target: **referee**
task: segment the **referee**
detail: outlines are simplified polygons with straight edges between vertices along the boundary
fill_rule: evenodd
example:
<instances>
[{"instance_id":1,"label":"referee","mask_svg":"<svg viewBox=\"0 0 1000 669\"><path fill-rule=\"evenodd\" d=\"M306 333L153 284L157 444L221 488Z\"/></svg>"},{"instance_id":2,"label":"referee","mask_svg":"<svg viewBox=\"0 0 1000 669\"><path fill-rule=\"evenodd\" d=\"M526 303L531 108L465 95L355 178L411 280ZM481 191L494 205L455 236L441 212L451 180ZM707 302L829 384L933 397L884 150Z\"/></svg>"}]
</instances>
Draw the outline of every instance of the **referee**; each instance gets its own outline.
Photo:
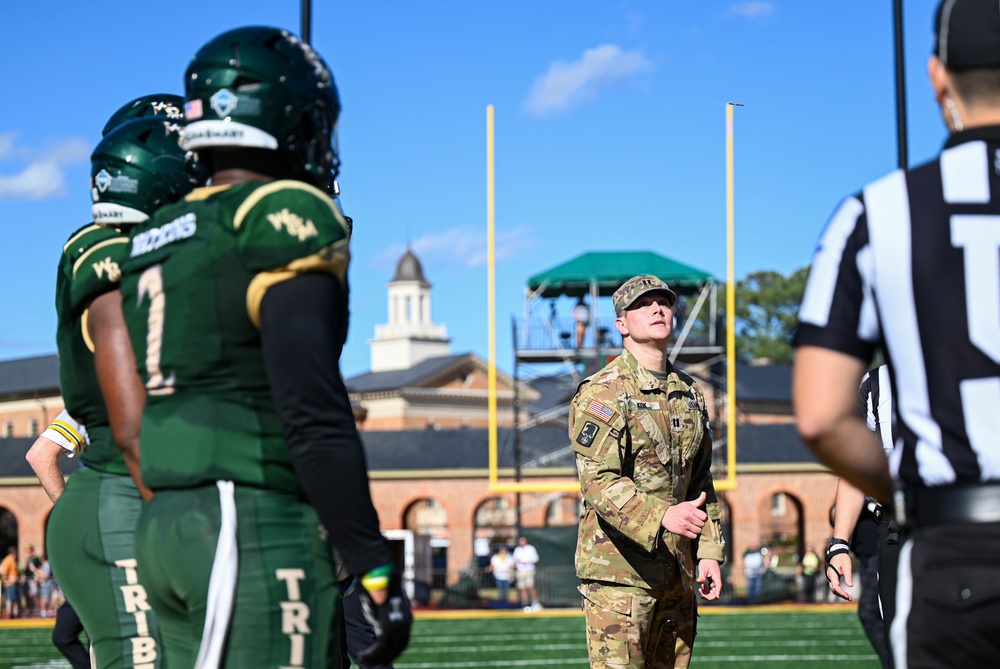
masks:
<instances>
[{"instance_id":1,"label":"referee","mask_svg":"<svg viewBox=\"0 0 1000 669\"><path fill-rule=\"evenodd\" d=\"M896 515L905 525L899 560L896 615L889 632L896 669L934 667L995 668L1000 659L1000 3L996 0L942 0L936 14L934 52L927 65L931 83L950 136L938 158L908 171L896 170L846 200L837 208L819 242L800 313L793 390L799 433L819 457L845 479L883 502L894 501ZM879 343L885 347L895 393L898 436L890 467L877 439L854 414L857 384ZM900 488L893 496L893 478Z\"/></svg>"},{"instance_id":2,"label":"referee","mask_svg":"<svg viewBox=\"0 0 1000 669\"><path fill-rule=\"evenodd\" d=\"M858 606L858 617L884 669L891 669L893 665L889 651L888 628L895 610L896 573L899 548L899 530L886 507L842 479L837 486L833 534L826 555L826 576L832 593L849 601L853 598L841 585L841 578L849 587L854 585L853 565L850 556L852 550L858 558L860 568L861 594ZM887 455L892 451L894 444L892 420L892 394L888 366L883 365L864 375L858 393L857 414L877 437Z\"/></svg>"}]
</instances>

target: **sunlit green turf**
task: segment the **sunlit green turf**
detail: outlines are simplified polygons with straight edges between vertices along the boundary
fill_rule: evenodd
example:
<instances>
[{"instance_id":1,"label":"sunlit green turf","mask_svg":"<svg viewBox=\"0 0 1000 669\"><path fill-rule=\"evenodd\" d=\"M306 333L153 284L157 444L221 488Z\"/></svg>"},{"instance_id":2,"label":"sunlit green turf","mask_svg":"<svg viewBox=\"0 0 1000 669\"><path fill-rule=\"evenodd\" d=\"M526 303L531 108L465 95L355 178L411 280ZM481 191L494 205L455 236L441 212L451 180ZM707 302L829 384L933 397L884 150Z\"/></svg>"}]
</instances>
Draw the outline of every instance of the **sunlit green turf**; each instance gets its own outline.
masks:
<instances>
[{"instance_id":1,"label":"sunlit green turf","mask_svg":"<svg viewBox=\"0 0 1000 669\"><path fill-rule=\"evenodd\" d=\"M763 669L767 667L879 669L878 662L861 629L853 609L839 607L832 610L798 609L784 611L763 609L711 610L701 616L692 667L698 669ZM584 669L589 666L584 639L584 620L580 615L556 615L543 611L529 614L516 613L492 616L480 612L470 613L452 612L448 618L419 617L415 624L409 649L394 665L398 669L467 669L493 667L556 667ZM51 627L33 628L0 628L0 669L68 668L68 664L50 643Z\"/></svg>"},{"instance_id":2,"label":"sunlit green turf","mask_svg":"<svg viewBox=\"0 0 1000 669\"><path fill-rule=\"evenodd\" d=\"M854 610L772 612L748 609L733 613L708 613L699 619L699 632L691 665L700 669L788 666L804 669L837 666L854 669L879 669L880 665L861 629ZM545 611L516 617L418 621L408 651L393 665L398 669L461 669L481 667L546 667L585 668L589 666L584 639L583 617L545 617Z\"/></svg>"}]
</instances>

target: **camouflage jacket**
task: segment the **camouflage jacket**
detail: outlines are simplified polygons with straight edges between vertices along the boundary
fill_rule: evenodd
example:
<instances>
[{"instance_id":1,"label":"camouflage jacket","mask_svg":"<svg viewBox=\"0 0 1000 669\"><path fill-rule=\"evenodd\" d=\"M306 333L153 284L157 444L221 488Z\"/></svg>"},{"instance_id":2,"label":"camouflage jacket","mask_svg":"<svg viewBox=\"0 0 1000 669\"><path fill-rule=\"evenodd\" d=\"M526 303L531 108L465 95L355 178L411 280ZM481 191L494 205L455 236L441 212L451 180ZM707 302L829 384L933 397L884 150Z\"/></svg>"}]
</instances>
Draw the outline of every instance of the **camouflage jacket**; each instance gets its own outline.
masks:
<instances>
[{"instance_id":1,"label":"camouflage jacket","mask_svg":"<svg viewBox=\"0 0 1000 669\"><path fill-rule=\"evenodd\" d=\"M571 406L569 431L585 503L580 525L576 557L577 574L582 578L656 589L694 588L695 561L701 557L724 561L720 508L710 473L712 442L704 396L691 378L668 365L668 380L662 383L627 350L581 384ZM669 506L697 498L703 490L707 494L705 509L710 516L697 543L663 529L660 522Z\"/></svg>"}]
</instances>

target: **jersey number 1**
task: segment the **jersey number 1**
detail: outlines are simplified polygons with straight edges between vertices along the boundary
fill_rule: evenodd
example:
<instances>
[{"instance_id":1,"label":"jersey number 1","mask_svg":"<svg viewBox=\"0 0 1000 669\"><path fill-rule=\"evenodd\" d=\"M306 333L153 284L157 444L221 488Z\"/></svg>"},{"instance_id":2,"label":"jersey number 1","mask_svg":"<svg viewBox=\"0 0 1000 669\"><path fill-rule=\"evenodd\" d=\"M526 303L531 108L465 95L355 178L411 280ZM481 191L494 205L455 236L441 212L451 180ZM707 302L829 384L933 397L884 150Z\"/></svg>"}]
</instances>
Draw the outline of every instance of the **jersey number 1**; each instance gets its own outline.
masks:
<instances>
[{"instance_id":1,"label":"jersey number 1","mask_svg":"<svg viewBox=\"0 0 1000 669\"><path fill-rule=\"evenodd\" d=\"M166 298L163 288L162 265L154 265L143 272L139 279L137 288L140 303L145 297L149 297L149 310L147 318L146 366L148 377L146 388L150 395L163 395L170 394L174 391L175 376L174 372L165 378L160 366L163 340Z\"/></svg>"}]
</instances>

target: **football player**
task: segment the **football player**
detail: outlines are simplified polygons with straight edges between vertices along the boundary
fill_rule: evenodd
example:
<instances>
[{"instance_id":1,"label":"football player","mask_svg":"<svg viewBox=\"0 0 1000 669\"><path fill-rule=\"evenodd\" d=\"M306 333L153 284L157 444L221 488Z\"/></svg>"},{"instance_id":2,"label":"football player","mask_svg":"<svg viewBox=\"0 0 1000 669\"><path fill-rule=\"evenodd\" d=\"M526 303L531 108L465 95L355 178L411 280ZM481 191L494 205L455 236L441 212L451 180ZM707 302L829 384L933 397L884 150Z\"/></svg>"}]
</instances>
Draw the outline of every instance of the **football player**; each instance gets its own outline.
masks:
<instances>
[{"instance_id":1,"label":"football player","mask_svg":"<svg viewBox=\"0 0 1000 669\"><path fill-rule=\"evenodd\" d=\"M168 665L203 667L326 667L339 656L335 628L337 585L326 530L350 572L359 576L378 638L359 660L372 663L389 662L405 649L412 617L371 499L364 455L338 365L349 319L347 275L351 227L331 196L339 163L335 132L340 106L332 75L318 53L289 32L265 26L234 29L211 40L195 54L186 72L184 147L195 152L211 175L210 186L195 190L181 202L163 208L133 232L121 284L124 314L147 397L140 424L120 425L127 449L141 448L141 480L156 493L143 511L136 544L151 602L159 615ZM134 416L142 402L134 396L123 416Z\"/></svg>"},{"instance_id":2,"label":"football player","mask_svg":"<svg viewBox=\"0 0 1000 669\"><path fill-rule=\"evenodd\" d=\"M117 411L121 392L143 392L136 373L120 308L117 287L128 241L127 228L145 220L156 207L179 198L195 185L184 150L180 148L178 120L154 115L141 119L146 106L129 103L129 113L116 112L117 123L96 147L91 159L94 222L74 232L63 247L57 278L58 345L62 394L68 413L86 427L90 442L80 456L85 466L70 476L51 513L47 529L47 548L55 577L77 611L91 641L99 668L159 667L160 655L157 623L137 576L133 537L143 500L130 474L130 467L138 474L137 463L128 461L112 437L108 417ZM97 370L111 371L106 377L120 380L121 386L104 398L98 385Z\"/></svg>"}]
</instances>

